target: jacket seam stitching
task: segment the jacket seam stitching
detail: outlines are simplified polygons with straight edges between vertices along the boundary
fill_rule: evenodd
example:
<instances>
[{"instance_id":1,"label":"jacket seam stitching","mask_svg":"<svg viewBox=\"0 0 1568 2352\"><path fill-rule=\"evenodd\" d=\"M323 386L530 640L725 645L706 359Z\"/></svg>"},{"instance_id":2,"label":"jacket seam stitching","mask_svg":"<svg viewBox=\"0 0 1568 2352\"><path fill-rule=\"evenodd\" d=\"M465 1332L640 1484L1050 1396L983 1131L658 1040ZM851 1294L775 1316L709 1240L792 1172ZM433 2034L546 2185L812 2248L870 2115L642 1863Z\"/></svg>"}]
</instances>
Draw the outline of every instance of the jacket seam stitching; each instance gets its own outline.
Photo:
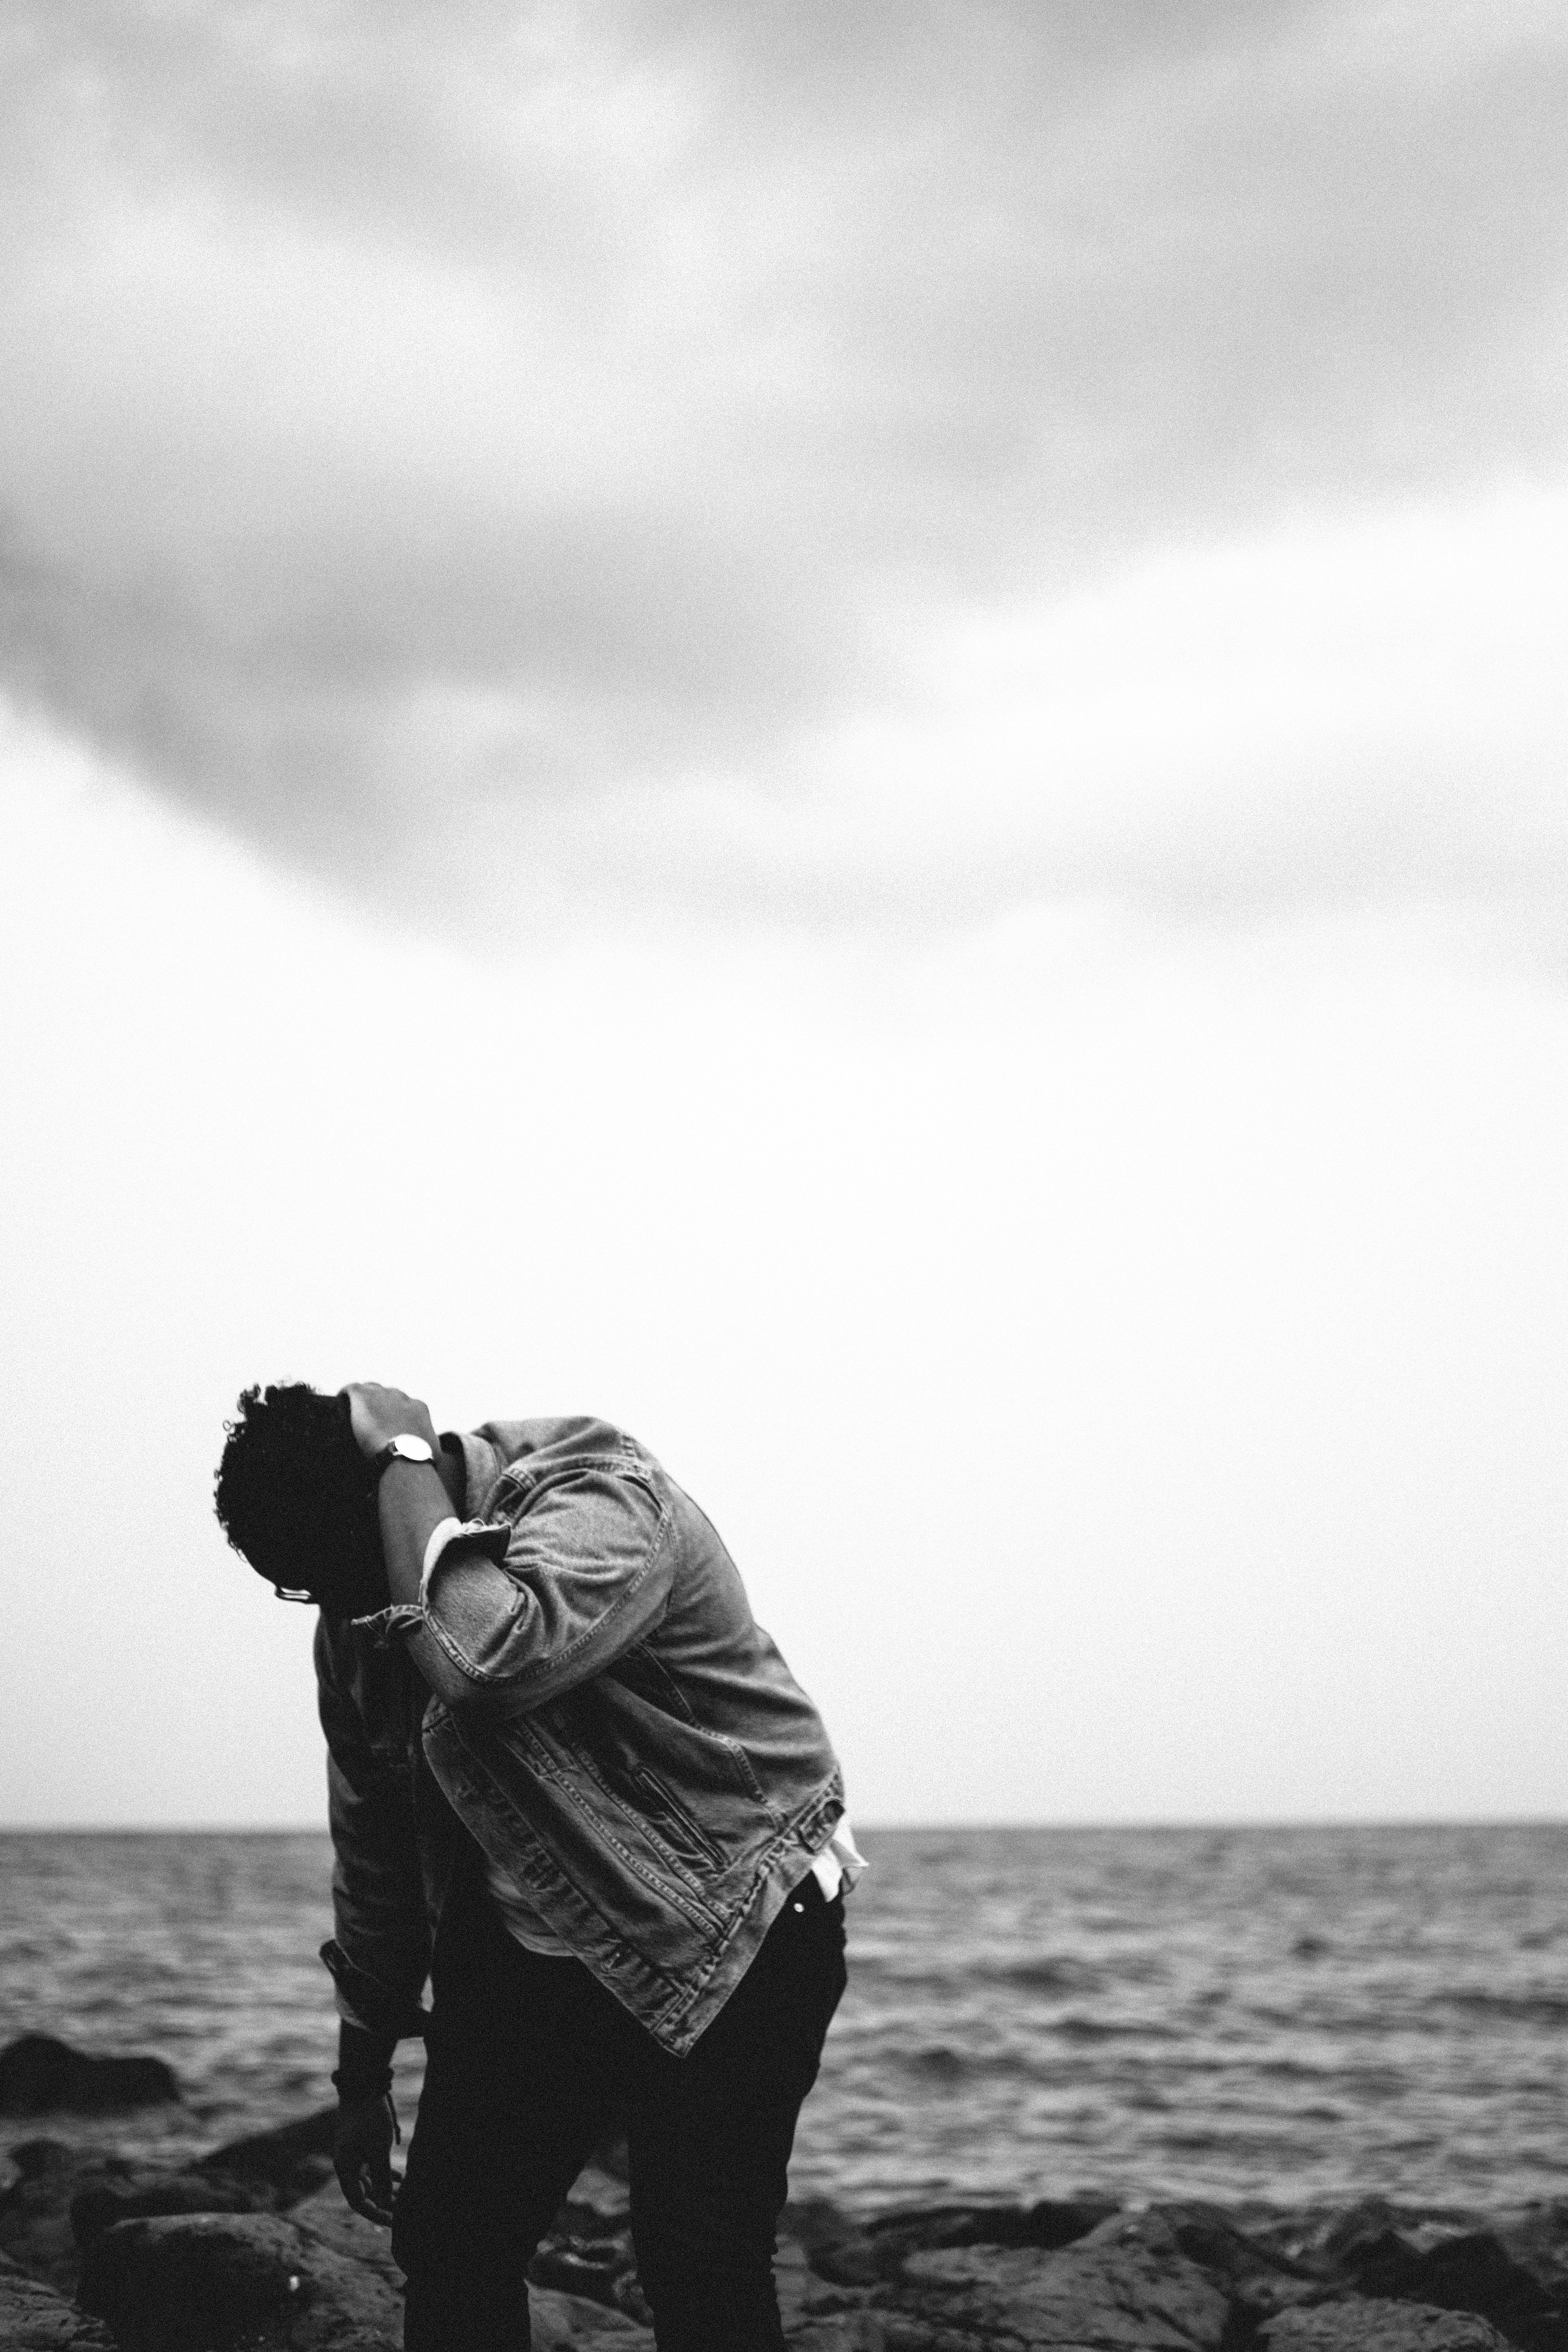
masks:
<instances>
[{"instance_id":1,"label":"jacket seam stitching","mask_svg":"<svg viewBox=\"0 0 1568 2352\"><path fill-rule=\"evenodd\" d=\"M633 1603L655 1566L672 1519L671 1507L653 1496L660 1514L646 1556L631 1581L605 1612L553 1657L504 1675L479 1665L458 1650L428 1605L422 1609L421 1616L451 1662L471 1681L487 1689L506 1690L531 1689L570 1665L591 1644L598 1643L603 1633Z\"/></svg>"}]
</instances>

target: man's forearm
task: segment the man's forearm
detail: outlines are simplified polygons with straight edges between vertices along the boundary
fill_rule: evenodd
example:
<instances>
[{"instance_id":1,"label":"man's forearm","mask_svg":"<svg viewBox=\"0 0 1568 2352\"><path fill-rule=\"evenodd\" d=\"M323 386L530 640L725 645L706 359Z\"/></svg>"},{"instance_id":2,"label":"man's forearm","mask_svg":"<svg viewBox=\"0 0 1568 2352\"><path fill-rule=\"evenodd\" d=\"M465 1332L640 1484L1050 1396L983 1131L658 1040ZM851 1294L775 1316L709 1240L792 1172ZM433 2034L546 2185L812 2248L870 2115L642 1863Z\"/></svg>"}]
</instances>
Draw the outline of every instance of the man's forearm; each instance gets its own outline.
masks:
<instances>
[{"instance_id":1,"label":"man's forearm","mask_svg":"<svg viewBox=\"0 0 1568 2352\"><path fill-rule=\"evenodd\" d=\"M380 1470L377 1500L382 1547L392 1601L396 1605L416 1605L419 1599L425 1551L433 1530L453 1513L454 1486L460 1495L461 1480L455 1471L444 1476L438 1441L426 1404L401 1391L369 1382L352 1382L341 1392L348 1401L354 1440L368 1461L380 1462L387 1446L401 1436L420 1439L435 1458L426 1462L395 1455Z\"/></svg>"},{"instance_id":2,"label":"man's forearm","mask_svg":"<svg viewBox=\"0 0 1568 2352\"><path fill-rule=\"evenodd\" d=\"M396 2038L369 2032L340 2019L338 2067L332 2080L342 2100L382 2095L389 2085Z\"/></svg>"},{"instance_id":3,"label":"man's forearm","mask_svg":"<svg viewBox=\"0 0 1568 2352\"><path fill-rule=\"evenodd\" d=\"M425 1550L434 1528L453 1515L451 1499L437 1470L431 1465L395 1459L382 1475L378 1493L381 1537L391 1597L395 1604L415 1604L418 1601Z\"/></svg>"}]
</instances>

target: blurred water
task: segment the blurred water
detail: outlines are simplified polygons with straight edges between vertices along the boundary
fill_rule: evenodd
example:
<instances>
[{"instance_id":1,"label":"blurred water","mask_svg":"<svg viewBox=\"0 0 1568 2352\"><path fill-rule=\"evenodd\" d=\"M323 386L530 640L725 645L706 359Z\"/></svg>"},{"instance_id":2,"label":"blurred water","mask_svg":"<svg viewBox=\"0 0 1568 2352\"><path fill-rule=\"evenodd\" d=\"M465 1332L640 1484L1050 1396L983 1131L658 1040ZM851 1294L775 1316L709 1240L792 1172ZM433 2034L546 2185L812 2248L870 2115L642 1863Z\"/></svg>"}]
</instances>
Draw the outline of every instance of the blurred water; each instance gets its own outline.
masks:
<instances>
[{"instance_id":1,"label":"blurred water","mask_svg":"<svg viewBox=\"0 0 1568 2352\"><path fill-rule=\"evenodd\" d=\"M869 1871L850 1905L851 1984L798 2136L792 2187L862 2207L956 2195L1029 2198L1092 2187L1126 2198L1177 2193L1304 2203L1380 2190L1425 2203L1489 2204L1567 2193L1568 1826L866 1832ZM170 2061L186 2089L186 2108L119 2119L8 2126L9 2141L36 2131L173 2155L294 2114L329 2097L336 2025L316 1948L330 1930L328 1843L316 1834L0 1836L0 2039L37 2029L99 2051L153 2051ZM420 2053L405 2044L399 2082L411 2106Z\"/></svg>"}]
</instances>

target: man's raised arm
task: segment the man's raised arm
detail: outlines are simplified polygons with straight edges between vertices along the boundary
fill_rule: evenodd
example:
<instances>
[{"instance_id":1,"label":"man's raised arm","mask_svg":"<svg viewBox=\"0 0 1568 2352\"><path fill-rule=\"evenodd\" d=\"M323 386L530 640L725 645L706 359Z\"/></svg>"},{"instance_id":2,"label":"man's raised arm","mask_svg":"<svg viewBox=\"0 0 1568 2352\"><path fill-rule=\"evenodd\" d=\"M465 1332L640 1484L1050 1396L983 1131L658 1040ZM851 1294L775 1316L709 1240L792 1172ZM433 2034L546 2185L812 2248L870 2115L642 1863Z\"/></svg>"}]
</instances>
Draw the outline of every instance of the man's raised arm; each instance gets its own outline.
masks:
<instances>
[{"instance_id":1,"label":"man's raised arm","mask_svg":"<svg viewBox=\"0 0 1568 2352\"><path fill-rule=\"evenodd\" d=\"M509 1710L532 1708L605 1670L658 1622L668 1601L672 1572L668 1509L648 1478L626 1463L584 1462L558 1475L511 1520L459 1526L453 1512L455 1470L444 1465L426 1406L399 1391L357 1382L347 1390L354 1437L368 1459L385 1462L378 1488L382 1542L393 1605L387 1624L405 1633L412 1662L434 1695L456 1709L492 1702ZM402 1435L416 1439L432 1458L412 1458L389 1451Z\"/></svg>"}]
</instances>

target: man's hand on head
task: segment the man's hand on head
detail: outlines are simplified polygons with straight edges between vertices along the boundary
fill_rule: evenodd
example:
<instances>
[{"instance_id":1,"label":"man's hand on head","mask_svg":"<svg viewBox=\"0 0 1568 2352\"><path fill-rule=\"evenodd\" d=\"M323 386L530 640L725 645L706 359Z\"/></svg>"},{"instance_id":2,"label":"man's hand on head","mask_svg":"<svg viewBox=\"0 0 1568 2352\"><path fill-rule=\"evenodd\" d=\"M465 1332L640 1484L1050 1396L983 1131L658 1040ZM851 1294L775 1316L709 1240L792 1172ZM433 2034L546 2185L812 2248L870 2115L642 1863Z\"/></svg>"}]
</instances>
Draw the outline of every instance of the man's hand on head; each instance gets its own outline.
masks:
<instances>
[{"instance_id":1,"label":"man's hand on head","mask_svg":"<svg viewBox=\"0 0 1568 2352\"><path fill-rule=\"evenodd\" d=\"M349 1383L340 1393L349 1400L353 1433L362 1453L373 1461L392 1439L404 1434L423 1437L436 1452L439 1443L426 1404L399 1390L369 1381Z\"/></svg>"},{"instance_id":2,"label":"man's hand on head","mask_svg":"<svg viewBox=\"0 0 1568 2352\"><path fill-rule=\"evenodd\" d=\"M461 1487L456 1472L443 1462L436 1431L426 1403L402 1391L369 1381L351 1383L338 1393L348 1402L353 1438L363 1455L374 1464L395 1439L405 1436L422 1439L430 1451L429 1462L412 1460L380 1480L377 1501L382 1552L391 1600L395 1607L422 1606L422 1568L426 1547L433 1531L452 1515L454 1487Z\"/></svg>"}]
</instances>

